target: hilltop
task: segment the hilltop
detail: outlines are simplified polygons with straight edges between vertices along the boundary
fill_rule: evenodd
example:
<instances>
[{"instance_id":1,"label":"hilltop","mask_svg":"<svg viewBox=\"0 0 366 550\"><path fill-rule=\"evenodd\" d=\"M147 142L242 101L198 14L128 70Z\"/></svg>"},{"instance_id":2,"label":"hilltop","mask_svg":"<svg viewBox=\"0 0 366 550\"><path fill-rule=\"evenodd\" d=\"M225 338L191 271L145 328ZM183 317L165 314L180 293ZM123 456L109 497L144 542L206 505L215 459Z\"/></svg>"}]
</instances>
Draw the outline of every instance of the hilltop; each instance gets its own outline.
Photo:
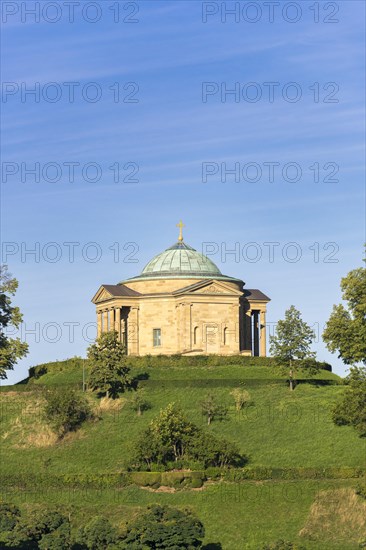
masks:
<instances>
[{"instance_id":1,"label":"hilltop","mask_svg":"<svg viewBox=\"0 0 366 550\"><path fill-rule=\"evenodd\" d=\"M332 406L344 390L340 377L324 369L314 377L303 371L298 372L299 383L294 392L289 391L286 376L268 362L249 361L245 364L229 364L210 366L150 366L136 360L131 370L145 388L151 408L139 418L130 406L131 392L126 392L118 401L100 402L90 391L85 392L97 413L97 419L59 442L51 434L42 417L42 393L60 385L82 388L83 373L88 380L88 363L75 357L67 361L44 364L31 369L29 378L20 384L3 388L1 395L2 475L12 501L23 502L25 494L28 502L53 502L65 507L72 505L77 520L102 508L116 524L121 524L130 516L149 503L165 503L192 508L205 524L207 542L219 541L225 550L237 550L237 536L243 541L241 548L256 549L262 543L282 538L300 541L306 548L328 550L357 548L361 536L362 510L339 526L339 514L348 514L347 503L353 502L353 489L364 467L364 440L358 437L351 427L336 427L331 420ZM125 472L137 437L159 410L172 402L180 406L189 420L216 435L237 443L249 461L244 470L221 480L208 480L201 489L161 491L122 483L120 476ZM228 419L207 426L201 412L200 403L208 391L229 408ZM230 390L241 385L250 393L250 405L240 414L236 414ZM330 496L340 504L331 514L326 505ZM329 528L320 527L318 514L326 514ZM31 479L42 488L35 491ZM58 490L51 489L57 479Z\"/></svg>"}]
</instances>

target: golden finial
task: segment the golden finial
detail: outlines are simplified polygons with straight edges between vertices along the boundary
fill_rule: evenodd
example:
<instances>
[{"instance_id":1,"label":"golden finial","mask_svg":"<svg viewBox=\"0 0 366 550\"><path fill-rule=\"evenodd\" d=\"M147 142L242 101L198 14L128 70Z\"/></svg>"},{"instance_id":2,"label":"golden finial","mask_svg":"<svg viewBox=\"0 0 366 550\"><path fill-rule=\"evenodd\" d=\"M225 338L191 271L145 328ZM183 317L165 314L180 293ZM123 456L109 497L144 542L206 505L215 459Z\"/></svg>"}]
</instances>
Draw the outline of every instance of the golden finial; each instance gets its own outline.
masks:
<instances>
[{"instance_id":1,"label":"golden finial","mask_svg":"<svg viewBox=\"0 0 366 550\"><path fill-rule=\"evenodd\" d=\"M183 235L182 230L184 226L185 228L185 226L181 220L177 225L177 228L178 226L180 230L178 240L180 242L184 241L183 240Z\"/></svg>"}]
</instances>

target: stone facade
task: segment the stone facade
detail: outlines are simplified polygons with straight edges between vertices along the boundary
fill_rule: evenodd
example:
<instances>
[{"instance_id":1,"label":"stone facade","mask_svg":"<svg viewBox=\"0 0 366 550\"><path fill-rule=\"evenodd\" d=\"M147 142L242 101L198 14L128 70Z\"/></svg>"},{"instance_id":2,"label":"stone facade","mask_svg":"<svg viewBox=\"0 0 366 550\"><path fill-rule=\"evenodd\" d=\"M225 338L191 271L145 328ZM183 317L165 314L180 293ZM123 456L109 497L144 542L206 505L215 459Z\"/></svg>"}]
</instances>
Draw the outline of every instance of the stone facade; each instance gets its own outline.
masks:
<instances>
[{"instance_id":1,"label":"stone facade","mask_svg":"<svg viewBox=\"0 0 366 550\"><path fill-rule=\"evenodd\" d=\"M182 259L185 248L180 242L154 259L164 256L164 271L160 266L153 271L145 273L146 268L140 276L115 285L102 285L92 300L96 306L97 316L98 335L105 331L116 330L121 341L125 343L129 355L184 354L223 354L266 355L266 308L269 298L258 290L245 290L243 281L222 275L216 266L203 266L201 272L193 272L191 263L187 268ZM172 255L167 253L174 250L174 262L178 259L181 263L177 269L173 266L170 271L166 271L166 263ZM201 260L198 256L203 256L187 246L190 258Z\"/></svg>"}]
</instances>

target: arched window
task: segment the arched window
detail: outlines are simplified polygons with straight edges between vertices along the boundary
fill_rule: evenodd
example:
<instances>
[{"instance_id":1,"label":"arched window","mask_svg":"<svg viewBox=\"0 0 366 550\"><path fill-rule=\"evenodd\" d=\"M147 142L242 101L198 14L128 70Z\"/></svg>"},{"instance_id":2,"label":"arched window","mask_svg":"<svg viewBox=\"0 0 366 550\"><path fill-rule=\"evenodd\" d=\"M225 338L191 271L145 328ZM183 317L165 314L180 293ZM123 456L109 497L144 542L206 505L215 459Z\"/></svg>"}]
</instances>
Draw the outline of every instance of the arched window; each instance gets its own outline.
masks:
<instances>
[{"instance_id":1,"label":"arched window","mask_svg":"<svg viewBox=\"0 0 366 550\"><path fill-rule=\"evenodd\" d=\"M224 329L223 337L223 341L224 345L227 345L228 343L228 330L226 326Z\"/></svg>"},{"instance_id":2,"label":"arched window","mask_svg":"<svg viewBox=\"0 0 366 550\"><path fill-rule=\"evenodd\" d=\"M193 341L194 345L197 345L198 341L198 327L197 325L194 329L193 334Z\"/></svg>"}]
</instances>

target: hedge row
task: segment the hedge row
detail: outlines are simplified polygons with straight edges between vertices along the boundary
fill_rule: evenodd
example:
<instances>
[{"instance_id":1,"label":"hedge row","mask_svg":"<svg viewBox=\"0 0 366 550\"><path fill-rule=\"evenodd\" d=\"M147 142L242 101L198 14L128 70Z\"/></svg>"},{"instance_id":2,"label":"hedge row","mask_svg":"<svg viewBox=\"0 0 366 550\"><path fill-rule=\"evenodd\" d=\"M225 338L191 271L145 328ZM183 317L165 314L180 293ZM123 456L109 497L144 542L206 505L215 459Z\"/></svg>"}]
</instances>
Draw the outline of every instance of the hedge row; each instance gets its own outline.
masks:
<instances>
[{"instance_id":1,"label":"hedge row","mask_svg":"<svg viewBox=\"0 0 366 550\"><path fill-rule=\"evenodd\" d=\"M206 478L205 472L201 471L171 471L169 472L132 472L129 474L131 481L137 485L144 486L149 486L155 488L161 486L165 486L177 488L187 487L194 488L201 488Z\"/></svg>"},{"instance_id":2,"label":"hedge row","mask_svg":"<svg viewBox=\"0 0 366 550\"><path fill-rule=\"evenodd\" d=\"M237 469L228 469L222 472L220 477L226 481L233 481L237 482L247 480L291 480L314 479L350 479L361 478L366 475L366 468L336 467L314 468L279 468L257 467L248 467L241 470ZM207 477L217 478L217 472L206 472Z\"/></svg>"},{"instance_id":3,"label":"hedge row","mask_svg":"<svg viewBox=\"0 0 366 550\"><path fill-rule=\"evenodd\" d=\"M143 368L202 367L227 366L233 365L252 366L263 366L274 367L278 366L275 359L271 357L259 357L236 355L229 356L213 355L204 355L188 356L176 354L177 355L159 355L155 356L147 355L139 357L129 356L128 361L129 367L145 369ZM81 368L83 361L86 368L88 367L88 360L77 357L66 360L47 363L29 368L29 379L33 378L37 379L48 372L66 372L77 368ZM323 370L332 371L332 367L328 363L322 362L316 362L317 367Z\"/></svg>"},{"instance_id":4,"label":"hedge row","mask_svg":"<svg viewBox=\"0 0 366 550\"><path fill-rule=\"evenodd\" d=\"M366 477L366 468L335 467L321 468L282 468L248 467L241 469L222 469L212 467L202 471L137 472L125 472L110 474L73 474L35 476L27 473L1 477L1 484L3 488L16 487L20 489L53 487L58 488L121 488L133 484L148 487L157 487L161 485L173 487L201 487L205 479L217 480L221 479L230 482L237 482L249 480L285 480L320 479L360 479Z\"/></svg>"}]
</instances>

